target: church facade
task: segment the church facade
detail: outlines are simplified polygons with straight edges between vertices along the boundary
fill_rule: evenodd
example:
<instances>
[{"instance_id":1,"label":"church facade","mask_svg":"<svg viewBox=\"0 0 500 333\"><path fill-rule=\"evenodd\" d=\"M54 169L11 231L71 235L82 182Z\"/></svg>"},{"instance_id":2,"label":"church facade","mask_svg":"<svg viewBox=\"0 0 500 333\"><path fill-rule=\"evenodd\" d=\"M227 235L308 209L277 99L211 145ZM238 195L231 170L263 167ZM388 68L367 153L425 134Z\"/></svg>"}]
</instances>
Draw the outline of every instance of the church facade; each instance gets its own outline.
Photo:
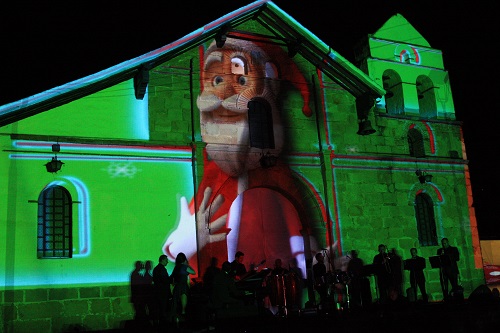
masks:
<instances>
[{"instance_id":1,"label":"church facade","mask_svg":"<svg viewBox=\"0 0 500 333\"><path fill-rule=\"evenodd\" d=\"M78 327L95 330L117 328L135 315L130 293L130 275L137 260L156 263L161 254L168 255L170 272L178 253L185 252L199 279L214 256L221 262L233 260L237 251L245 252L245 265L269 266L278 258L287 264L295 259L308 283L303 301L317 302L311 275L316 252L327 254L329 271L344 270L352 249L370 265L380 243L405 260L414 246L425 259L436 255L443 237L459 249L460 282L466 296L485 280L461 122L456 121L451 86L440 50L434 49L399 13L390 18L381 29L358 44L355 64L345 59L270 1L256 1L163 47L103 71L0 108L1 229L0 241L3 257L0 267L2 331L60 331ZM442 300L439 271L428 263L425 273L430 302ZM373 299L378 299L373 276L368 272ZM403 291L410 286L407 271L403 271Z\"/></svg>"}]
</instances>

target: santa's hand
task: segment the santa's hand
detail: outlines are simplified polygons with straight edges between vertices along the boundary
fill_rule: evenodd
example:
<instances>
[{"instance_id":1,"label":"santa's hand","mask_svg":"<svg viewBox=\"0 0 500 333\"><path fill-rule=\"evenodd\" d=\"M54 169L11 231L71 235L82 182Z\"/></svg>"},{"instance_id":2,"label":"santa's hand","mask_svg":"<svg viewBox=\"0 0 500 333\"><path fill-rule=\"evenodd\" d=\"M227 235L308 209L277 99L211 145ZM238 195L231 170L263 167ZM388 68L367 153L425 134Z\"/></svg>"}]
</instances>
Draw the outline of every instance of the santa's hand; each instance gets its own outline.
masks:
<instances>
[{"instance_id":1,"label":"santa's hand","mask_svg":"<svg viewBox=\"0 0 500 333\"><path fill-rule=\"evenodd\" d=\"M188 259L197 252L196 245L196 230L195 217L190 212L186 197L181 197L180 202L180 219L177 227L168 237L163 247L163 251L169 258L169 260L174 261L178 253L183 252Z\"/></svg>"},{"instance_id":2,"label":"santa's hand","mask_svg":"<svg viewBox=\"0 0 500 333\"><path fill-rule=\"evenodd\" d=\"M183 252L189 260L197 251L196 232L198 232L199 248L200 250L208 243L225 240L227 233L213 234L226 224L227 213L216 220L210 223L210 228L208 228L208 221L219 208L223 201L223 197L219 195L215 198L211 209L207 209L207 203L212 191L210 187L206 187L204 197L198 212L198 224L195 220L195 216L191 214L187 201L185 197L181 197L180 202L180 219L177 227L168 237L163 247L163 251L173 262L179 252Z\"/></svg>"},{"instance_id":3,"label":"santa's hand","mask_svg":"<svg viewBox=\"0 0 500 333\"><path fill-rule=\"evenodd\" d=\"M211 205L207 205L207 204L212 192L212 188L208 187L204 190L204 195L197 217L197 224L198 238L200 249L209 243L225 240L227 233L215 233L218 231L226 224L227 214L221 216L214 221L209 222L213 215L220 207L224 201L223 195L218 194Z\"/></svg>"}]
</instances>

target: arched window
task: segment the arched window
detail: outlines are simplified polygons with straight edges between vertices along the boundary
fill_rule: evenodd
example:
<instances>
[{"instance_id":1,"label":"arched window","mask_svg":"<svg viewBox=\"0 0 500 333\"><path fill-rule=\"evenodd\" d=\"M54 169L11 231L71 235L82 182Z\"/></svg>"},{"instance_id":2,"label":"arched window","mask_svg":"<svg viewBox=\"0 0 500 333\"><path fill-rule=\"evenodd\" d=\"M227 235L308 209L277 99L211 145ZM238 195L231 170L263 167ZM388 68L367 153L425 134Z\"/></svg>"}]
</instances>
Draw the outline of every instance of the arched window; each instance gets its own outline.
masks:
<instances>
[{"instance_id":1,"label":"arched window","mask_svg":"<svg viewBox=\"0 0 500 333\"><path fill-rule=\"evenodd\" d=\"M248 101L248 114L249 130L250 146L252 147L264 149L275 149L273 122L271 106L265 99L260 98L256 98Z\"/></svg>"},{"instance_id":2,"label":"arched window","mask_svg":"<svg viewBox=\"0 0 500 333\"><path fill-rule=\"evenodd\" d=\"M436 225L435 221L433 203L431 198L428 194L424 193L418 193L415 199L415 210L417 226L418 236L420 246L434 246L438 245L437 240Z\"/></svg>"},{"instance_id":3,"label":"arched window","mask_svg":"<svg viewBox=\"0 0 500 333\"><path fill-rule=\"evenodd\" d=\"M409 155L413 157L422 158L420 157L425 157L425 153L423 136L420 131L414 128L411 128L408 132L407 137L409 148Z\"/></svg>"},{"instance_id":4,"label":"arched window","mask_svg":"<svg viewBox=\"0 0 500 333\"><path fill-rule=\"evenodd\" d=\"M42 191L38 199L38 222L37 245L37 258L72 258L73 249L72 234L72 201L71 196L68 190L61 186L49 186Z\"/></svg>"},{"instance_id":5,"label":"arched window","mask_svg":"<svg viewBox=\"0 0 500 333\"><path fill-rule=\"evenodd\" d=\"M422 75L417 78L416 83L417 94L419 106L419 114L422 118L431 119L437 117L437 108L436 103L435 88L433 83L431 79L426 76Z\"/></svg>"},{"instance_id":6,"label":"arched window","mask_svg":"<svg viewBox=\"0 0 500 333\"><path fill-rule=\"evenodd\" d=\"M383 86L386 91L385 99L386 109L387 113L393 115L403 115L405 112L403 89L402 82L401 78L398 73L392 70L385 70L382 77Z\"/></svg>"}]
</instances>

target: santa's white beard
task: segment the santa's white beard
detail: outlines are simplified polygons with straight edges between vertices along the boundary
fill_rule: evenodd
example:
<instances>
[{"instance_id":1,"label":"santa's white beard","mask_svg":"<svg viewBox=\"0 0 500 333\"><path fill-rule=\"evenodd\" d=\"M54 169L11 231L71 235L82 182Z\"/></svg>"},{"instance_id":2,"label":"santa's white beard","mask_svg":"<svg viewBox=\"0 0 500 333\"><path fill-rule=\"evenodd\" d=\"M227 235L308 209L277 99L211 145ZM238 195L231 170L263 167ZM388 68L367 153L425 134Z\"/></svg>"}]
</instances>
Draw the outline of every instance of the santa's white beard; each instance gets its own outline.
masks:
<instances>
[{"instance_id":1,"label":"santa's white beard","mask_svg":"<svg viewBox=\"0 0 500 333\"><path fill-rule=\"evenodd\" d=\"M237 176L249 170L255 169L260 165L259 162L261 155L260 149L251 149L247 146L220 144L207 144L206 149L209 156L223 171L231 176Z\"/></svg>"},{"instance_id":2,"label":"santa's white beard","mask_svg":"<svg viewBox=\"0 0 500 333\"><path fill-rule=\"evenodd\" d=\"M201 130L203 141L207 144L206 149L209 157L226 173L232 176L238 176L249 170L252 170L260 167L260 160L265 150L258 148L250 147L249 130L249 126L246 119L236 122L222 122L214 121L210 112L202 112ZM274 127L276 146L274 149L264 149L277 157L281 151L283 143L283 130L282 126L275 123Z\"/></svg>"}]
</instances>

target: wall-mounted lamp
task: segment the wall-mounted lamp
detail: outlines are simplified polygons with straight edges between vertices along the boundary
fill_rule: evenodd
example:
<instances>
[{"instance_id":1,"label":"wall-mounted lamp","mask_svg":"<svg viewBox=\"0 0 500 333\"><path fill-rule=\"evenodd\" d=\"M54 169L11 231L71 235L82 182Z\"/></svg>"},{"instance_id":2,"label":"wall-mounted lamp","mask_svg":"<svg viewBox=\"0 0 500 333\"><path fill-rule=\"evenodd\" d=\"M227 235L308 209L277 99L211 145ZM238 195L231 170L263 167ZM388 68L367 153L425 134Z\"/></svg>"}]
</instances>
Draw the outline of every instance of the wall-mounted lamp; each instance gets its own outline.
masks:
<instances>
[{"instance_id":1,"label":"wall-mounted lamp","mask_svg":"<svg viewBox=\"0 0 500 333\"><path fill-rule=\"evenodd\" d=\"M418 168L415 172L415 173L418 178L420 183L424 184L432 181L432 175L427 173L426 172L419 169Z\"/></svg>"},{"instance_id":2,"label":"wall-mounted lamp","mask_svg":"<svg viewBox=\"0 0 500 333\"><path fill-rule=\"evenodd\" d=\"M274 167L277 163L277 156L273 155L268 152L265 154L263 154L259 161L262 168L267 168Z\"/></svg>"},{"instance_id":3,"label":"wall-mounted lamp","mask_svg":"<svg viewBox=\"0 0 500 333\"><path fill-rule=\"evenodd\" d=\"M61 168L64 163L61 161L57 159L57 154L60 150L60 145L58 144L53 144L52 146L52 150L55 154L55 156L47 163L45 165L47 172L53 173L57 173Z\"/></svg>"},{"instance_id":4,"label":"wall-mounted lamp","mask_svg":"<svg viewBox=\"0 0 500 333\"><path fill-rule=\"evenodd\" d=\"M224 45L227 39L227 34L229 30L229 27L227 26L222 26L218 32L216 34L214 38L216 43L216 45L218 48L222 48Z\"/></svg>"}]
</instances>

